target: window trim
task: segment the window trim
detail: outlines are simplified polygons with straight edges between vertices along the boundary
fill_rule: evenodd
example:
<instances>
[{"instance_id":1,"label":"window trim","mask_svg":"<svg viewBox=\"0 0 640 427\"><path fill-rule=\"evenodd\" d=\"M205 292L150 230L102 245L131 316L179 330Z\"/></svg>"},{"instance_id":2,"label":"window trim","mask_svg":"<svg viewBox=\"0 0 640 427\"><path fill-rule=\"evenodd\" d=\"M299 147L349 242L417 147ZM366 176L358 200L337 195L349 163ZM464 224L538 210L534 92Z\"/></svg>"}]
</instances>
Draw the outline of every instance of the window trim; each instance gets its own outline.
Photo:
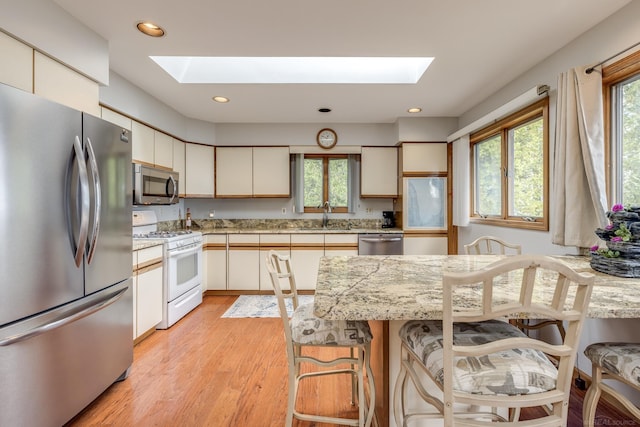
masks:
<instances>
[{"instance_id":1,"label":"window trim","mask_svg":"<svg viewBox=\"0 0 640 427\"><path fill-rule=\"evenodd\" d=\"M323 159L323 200L329 200L329 159L333 158L349 160L348 154L317 154L303 154L303 163L305 159ZM311 207L303 206L304 210L304 213L322 213L325 209L321 207ZM348 206L334 207L332 205L331 209L332 213L348 213Z\"/></svg>"},{"instance_id":2,"label":"window trim","mask_svg":"<svg viewBox=\"0 0 640 427\"><path fill-rule=\"evenodd\" d=\"M612 90L614 86L636 75L640 74L640 51L636 51L602 68L603 111L604 117L605 170L605 180L607 191L607 197L610 207L616 202L616 190L613 175L617 170L612 157L613 149L612 133L613 127L612 120L614 109L612 102Z\"/></svg>"},{"instance_id":3,"label":"window trim","mask_svg":"<svg viewBox=\"0 0 640 427\"><path fill-rule=\"evenodd\" d=\"M550 171L549 158L549 97L545 96L544 98L494 123L471 134L469 138L470 148L470 201L471 211L470 222L474 223L526 229L548 231L549 227L549 175ZM542 117L543 123L543 216L529 221L523 217L508 215L508 183L506 174L502 174L502 211L500 216L482 217L475 212L475 144L482 142L492 136L500 135L502 144L501 157L501 169L508 167L507 160L508 131L525 123L537 117Z\"/></svg>"}]
</instances>

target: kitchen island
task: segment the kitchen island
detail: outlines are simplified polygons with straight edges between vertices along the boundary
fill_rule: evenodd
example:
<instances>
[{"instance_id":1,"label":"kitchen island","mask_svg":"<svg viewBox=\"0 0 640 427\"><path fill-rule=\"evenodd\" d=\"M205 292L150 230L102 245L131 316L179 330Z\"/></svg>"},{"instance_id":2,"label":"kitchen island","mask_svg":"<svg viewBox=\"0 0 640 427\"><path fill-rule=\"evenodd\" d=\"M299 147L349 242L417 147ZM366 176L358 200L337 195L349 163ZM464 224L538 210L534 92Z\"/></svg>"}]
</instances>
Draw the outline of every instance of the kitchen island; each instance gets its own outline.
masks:
<instances>
[{"instance_id":1,"label":"kitchen island","mask_svg":"<svg viewBox=\"0 0 640 427\"><path fill-rule=\"evenodd\" d=\"M440 319L442 315L442 275L444 271L464 272L480 269L502 257L494 255L431 255L427 256L351 256L323 257L320 262L314 302L316 315L329 319L369 320L374 333L373 366L376 378L377 399L376 410L380 424L386 426L390 421L390 387L395 378L399 349L397 331L404 321L414 319ZM593 273L596 277L589 309L587 316L593 318L640 318L640 281L600 273L591 269L588 257L572 256L553 256L564 261L577 271Z\"/></svg>"}]
</instances>

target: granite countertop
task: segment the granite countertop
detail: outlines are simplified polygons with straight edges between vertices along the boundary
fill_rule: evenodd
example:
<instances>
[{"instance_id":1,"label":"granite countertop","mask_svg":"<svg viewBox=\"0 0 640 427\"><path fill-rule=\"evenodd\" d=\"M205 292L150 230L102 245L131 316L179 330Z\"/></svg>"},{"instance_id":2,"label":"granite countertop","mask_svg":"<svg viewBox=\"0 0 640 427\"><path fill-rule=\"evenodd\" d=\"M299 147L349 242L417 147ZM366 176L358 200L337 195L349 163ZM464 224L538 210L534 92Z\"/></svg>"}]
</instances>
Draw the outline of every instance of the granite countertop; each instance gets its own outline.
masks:
<instances>
[{"instance_id":1,"label":"granite countertop","mask_svg":"<svg viewBox=\"0 0 640 427\"><path fill-rule=\"evenodd\" d=\"M350 234L373 233L387 234L392 233L404 233L401 229L394 228L376 229L358 228L346 229L324 228L243 228L230 227L226 228L209 228L197 230L205 234Z\"/></svg>"},{"instance_id":2,"label":"granite countertop","mask_svg":"<svg viewBox=\"0 0 640 427\"><path fill-rule=\"evenodd\" d=\"M442 315L442 272L446 269L453 271L469 271L481 268L496 260L498 256L433 255L429 256L347 256L325 257L321 258L314 303L316 315L329 319L366 320L389 320L440 319ZM571 256L557 256L576 270L594 274L596 278L588 313L590 318L640 318L640 280L619 277L597 272L589 268L589 257Z\"/></svg>"}]
</instances>

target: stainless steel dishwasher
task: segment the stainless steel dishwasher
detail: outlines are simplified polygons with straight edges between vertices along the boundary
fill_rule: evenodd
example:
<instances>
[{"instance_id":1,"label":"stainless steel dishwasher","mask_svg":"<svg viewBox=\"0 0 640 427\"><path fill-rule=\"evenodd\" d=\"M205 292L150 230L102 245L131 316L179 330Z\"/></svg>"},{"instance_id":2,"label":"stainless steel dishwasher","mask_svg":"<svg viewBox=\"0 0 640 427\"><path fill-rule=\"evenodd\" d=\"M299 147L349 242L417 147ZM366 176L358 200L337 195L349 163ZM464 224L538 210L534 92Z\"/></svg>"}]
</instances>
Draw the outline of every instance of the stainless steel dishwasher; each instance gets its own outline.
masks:
<instances>
[{"instance_id":1,"label":"stainless steel dishwasher","mask_svg":"<svg viewBox=\"0 0 640 427\"><path fill-rule=\"evenodd\" d=\"M403 234L399 233L364 233L359 235L358 244L358 255L403 255Z\"/></svg>"}]
</instances>

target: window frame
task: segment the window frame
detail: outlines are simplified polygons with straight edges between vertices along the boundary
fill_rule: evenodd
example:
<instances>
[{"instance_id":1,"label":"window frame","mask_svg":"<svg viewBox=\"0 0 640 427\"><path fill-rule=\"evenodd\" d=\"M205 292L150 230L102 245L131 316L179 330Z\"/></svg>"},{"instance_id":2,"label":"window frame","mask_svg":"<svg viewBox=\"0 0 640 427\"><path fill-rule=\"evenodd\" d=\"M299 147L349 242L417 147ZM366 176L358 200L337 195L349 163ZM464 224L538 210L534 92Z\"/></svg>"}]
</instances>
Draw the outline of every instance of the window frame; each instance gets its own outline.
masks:
<instances>
[{"instance_id":1,"label":"window frame","mask_svg":"<svg viewBox=\"0 0 640 427\"><path fill-rule=\"evenodd\" d=\"M630 78L640 74L640 51L636 51L608 65L602 66L602 81L603 99L605 158L605 168L606 174L605 179L609 204L611 206L616 203L623 203L617 199L620 194L616 177L620 168L616 161L615 155L617 152L613 139L615 106L613 105L614 99L612 92L615 86L624 81Z\"/></svg>"},{"instance_id":2,"label":"window frame","mask_svg":"<svg viewBox=\"0 0 640 427\"><path fill-rule=\"evenodd\" d=\"M545 97L526 107L492 124L469 135L470 151L470 205L471 209L470 222L474 223L526 229L548 231L549 227L549 175L550 171L549 158L549 96ZM501 214L497 216L482 216L476 211L475 154L475 145L495 136L500 136L501 146L501 171L509 170L508 147L508 135L509 131L537 118L543 118L543 139L542 143L543 153L543 216L535 218L509 215L509 192L508 177L506 173L501 172Z\"/></svg>"},{"instance_id":3,"label":"window frame","mask_svg":"<svg viewBox=\"0 0 640 427\"><path fill-rule=\"evenodd\" d=\"M329 200L329 159L344 159L348 161L348 154L303 154L303 162L307 159L322 159L323 163L323 192L322 190L323 195L322 200ZM304 210L304 213L320 213L324 212L324 207L311 207L303 206ZM348 206L341 206L337 207L331 206L332 213L348 213Z\"/></svg>"}]
</instances>

